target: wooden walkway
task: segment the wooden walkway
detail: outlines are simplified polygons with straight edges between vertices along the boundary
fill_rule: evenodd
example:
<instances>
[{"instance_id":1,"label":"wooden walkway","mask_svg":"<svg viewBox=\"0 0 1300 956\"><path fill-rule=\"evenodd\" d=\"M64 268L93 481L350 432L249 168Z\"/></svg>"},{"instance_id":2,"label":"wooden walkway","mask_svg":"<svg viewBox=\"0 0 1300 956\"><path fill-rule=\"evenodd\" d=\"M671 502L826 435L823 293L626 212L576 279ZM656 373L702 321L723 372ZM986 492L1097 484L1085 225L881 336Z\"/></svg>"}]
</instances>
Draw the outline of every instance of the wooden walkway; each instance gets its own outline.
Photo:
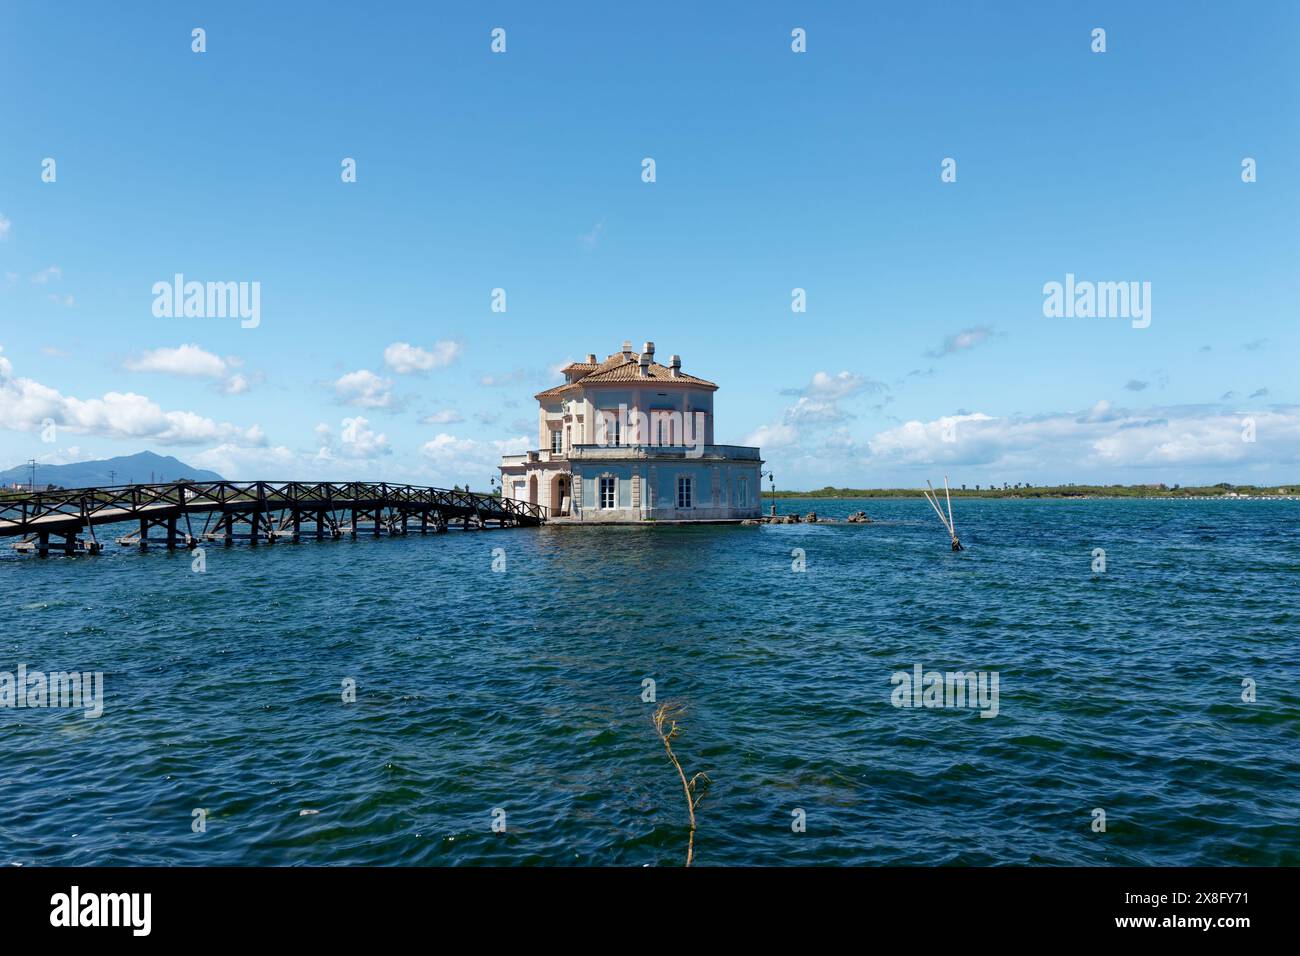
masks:
<instances>
[{"instance_id":1,"label":"wooden walkway","mask_svg":"<svg viewBox=\"0 0 1300 956\"><path fill-rule=\"evenodd\" d=\"M223 481L140 484L99 488L66 489L0 499L0 537L16 537L13 548L43 556L50 552L99 554L103 546L95 534L96 526L138 521L138 531L118 538L118 543L146 549L150 544L191 548L208 541L230 545L241 539L252 545L312 537L319 539L348 536L440 532L459 521L465 530L537 525L547 520L545 507L481 494L419 486L368 482Z\"/></svg>"}]
</instances>

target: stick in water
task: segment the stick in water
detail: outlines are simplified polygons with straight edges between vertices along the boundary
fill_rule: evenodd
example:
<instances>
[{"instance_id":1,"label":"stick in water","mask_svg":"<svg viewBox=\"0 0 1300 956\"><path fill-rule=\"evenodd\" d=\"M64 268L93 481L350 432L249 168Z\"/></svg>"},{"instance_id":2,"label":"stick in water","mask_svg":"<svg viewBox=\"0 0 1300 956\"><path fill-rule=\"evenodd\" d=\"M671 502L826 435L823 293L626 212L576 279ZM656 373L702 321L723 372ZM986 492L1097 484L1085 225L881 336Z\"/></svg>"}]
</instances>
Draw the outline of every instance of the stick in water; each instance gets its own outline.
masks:
<instances>
[{"instance_id":1,"label":"stick in water","mask_svg":"<svg viewBox=\"0 0 1300 956\"><path fill-rule=\"evenodd\" d=\"M948 486L947 476L945 474L945 493L947 500L948 514L945 516L937 501L937 493L934 489L932 484L927 478L928 493L923 488L923 493L950 535L953 551L960 551L964 549L955 533L955 524L952 514L950 492Z\"/></svg>"},{"instance_id":2,"label":"stick in water","mask_svg":"<svg viewBox=\"0 0 1300 956\"><path fill-rule=\"evenodd\" d=\"M948 484L948 477L945 473L944 479L945 485L945 493L947 501L948 517L948 526L951 535L955 538L955 524L952 513L950 494Z\"/></svg>"},{"instance_id":3,"label":"stick in water","mask_svg":"<svg viewBox=\"0 0 1300 956\"><path fill-rule=\"evenodd\" d=\"M933 495L933 488L931 483L927 479L927 485L930 486L930 492L923 491L927 501L929 502L944 526L946 530L950 530L948 520L944 515L937 503L937 495Z\"/></svg>"},{"instance_id":4,"label":"stick in water","mask_svg":"<svg viewBox=\"0 0 1300 956\"><path fill-rule=\"evenodd\" d=\"M682 784L688 808L690 827L687 853L685 866L690 867L693 859L693 846L696 829L696 816L695 811L703 797L709 782L708 775L700 771L688 780L681 765L672 748L671 741L680 734L676 719L685 713L684 705L665 703L654 712L652 720L657 734L663 743L668 756L678 774ZM706 786L697 794L697 782L702 779ZM664 724L669 724L669 729L665 732Z\"/></svg>"}]
</instances>

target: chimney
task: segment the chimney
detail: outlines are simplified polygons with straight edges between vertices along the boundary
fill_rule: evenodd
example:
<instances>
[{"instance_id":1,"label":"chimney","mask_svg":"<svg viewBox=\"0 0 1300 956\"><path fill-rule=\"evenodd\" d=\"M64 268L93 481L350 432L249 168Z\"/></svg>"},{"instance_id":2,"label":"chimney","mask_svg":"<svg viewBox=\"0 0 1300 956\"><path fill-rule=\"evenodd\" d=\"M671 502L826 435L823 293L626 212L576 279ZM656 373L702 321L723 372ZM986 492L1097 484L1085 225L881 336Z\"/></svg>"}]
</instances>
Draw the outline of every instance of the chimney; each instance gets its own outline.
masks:
<instances>
[{"instance_id":1,"label":"chimney","mask_svg":"<svg viewBox=\"0 0 1300 956\"><path fill-rule=\"evenodd\" d=\"M651 352L642 352L639 358L639 377L649 377L649 368L651 360Z\"/></svg>"},{"instance_id":2,"label":"chimney","mask_svg":"<svg viewBox=\"0 0 1300 956\"><path fill-rule=\"evenodd\" d=\"M625 362L632 361L632 344L630 340L624 340L622 347L622 352Z\"/></svg>"},{"instance_id":3,"label":"chimney","mask_svg":"<svg viewBox=\"0 0 1300 956\"><path fill-rule=\"evenodd\" d=\"M649 355L652 361L655 353L655 344L651 341L646 341L643 348L643 352Z\"/></svg>"},{"instance_id":4,"label":"chimney","mask_svg":"<svg viewBox=\"0 0 1300 956\"><path fill-rule=\"evenodd\" d=\"M597 364L596 361L596 355L593 353L588 353L586 359L586 364L593 365Z\"/></svg>"},{"instance_id":5,"label":"chimney","mask_svg":"<svg viewBox=\"0 0 1300 956\"><path fill-rule=\"evenodd\" d=\"M679 377L681 372L681 357L675 354L671 356L670 365L670 373L671 377Z\"/></svg>"}]
</instances>

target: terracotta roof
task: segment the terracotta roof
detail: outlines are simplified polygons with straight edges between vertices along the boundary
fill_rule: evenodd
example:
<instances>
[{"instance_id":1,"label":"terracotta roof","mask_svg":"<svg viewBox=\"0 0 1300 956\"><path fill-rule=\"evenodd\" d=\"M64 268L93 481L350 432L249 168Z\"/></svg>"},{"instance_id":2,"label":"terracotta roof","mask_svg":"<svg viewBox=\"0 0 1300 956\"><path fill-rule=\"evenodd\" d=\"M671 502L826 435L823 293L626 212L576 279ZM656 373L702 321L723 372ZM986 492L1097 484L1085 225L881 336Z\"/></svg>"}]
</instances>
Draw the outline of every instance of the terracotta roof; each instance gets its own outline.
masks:
<instances>
[{"instance_id":1,"label":"terracotta roof","mask_svg":"<svg viewBox=\"0 0 1300 956\"><path fill-rule=\"evenodd\" d=\"M715 389L719 387L714 383L680 371L676 377L672 376L670 368L652 361L647 368L647 376L641 376L639 363L635 361L618 365L609 369L600 369L584 377L578 384L587 384L599 382L626 381L652 381L695 385Z\"/></svg>"},{"instance_id":2,"label":"terracotta roof","mask_svg":"<svg viewBox=\"0 0 1300 956\"><path fill-rule=\"evenodd\" d=\"M629 362L624 352L615 352L597 366L586 363L571 363L561 371L577 371L591 369L574 382L566 383L538 393L535 398L539 399L572 393L588 385L619 382L653 382L657 384L672 384L689 385L716 390L718 386L713 382L682 372L675 377L671 375L671 368L653 361L649 363L645 378L640 373L639 354L634 352Z\"/></svg>"},{"instance_id":3,"label":"terracotta roof","mask_svg":"<svg viewBox=\"0 0 1300 956\"><path fill-rule=\"evenodd\" d=\"M567 393L578 389L581 383L568 383L538 393L533 397L536 399L541 399Z\"/></svg>"}]
</instances>

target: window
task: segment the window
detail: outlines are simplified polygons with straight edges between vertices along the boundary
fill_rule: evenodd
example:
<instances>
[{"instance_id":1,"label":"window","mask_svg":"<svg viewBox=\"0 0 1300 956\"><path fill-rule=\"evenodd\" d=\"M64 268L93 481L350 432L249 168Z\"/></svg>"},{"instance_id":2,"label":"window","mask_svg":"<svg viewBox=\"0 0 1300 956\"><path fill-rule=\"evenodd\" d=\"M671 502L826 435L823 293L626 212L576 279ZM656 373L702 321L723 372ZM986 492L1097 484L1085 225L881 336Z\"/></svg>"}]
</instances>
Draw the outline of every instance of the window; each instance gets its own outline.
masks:
<instances>
[{"instance_id":1,"label":"window","mask_svg":"<svg viewBox=\"0 0 1300 956\"><path fill-rule=\"evenodd\" d=\"M748 479L745 477L739 477L737 484L737 505L742 508L748 506Z\"/></svg>"},{"instance_id":2,"label":"window","mask_svg":"<svg viewBox=\"0 0 1300 956\"><path fill-rule=\"evenodd\" d=\"M551 452L555 454L559 454L563 452L563 434L559 429L551 430Z\"/></svg>"},{"instance_id":3,"label":"window","mask_svg":"<svg viewBox=\"0 0 1300 956\"><path fill-rule=\"evenodd\" d=\"M657 416L657 444L661 446L673 445L673 427L670 413L659 413Z\"/></svg>"},{"instance_id":4,"label":"window","mask_svg":"<svg viewBox=\"0 0 1300 956\"><path fill-rule=\"evenodd\" d=\"M614 411L604 410L599 413L597 425L597 443L606 446L621 446L621 421L619 413Z\"/></svg>"},{"instance_id":5,"label":"window","mask_svg":"<svg viewBox=\"0 0 1300 956\"><path fill-rule=\"evenodd\" d=\"M680 509L692 508L692 479L689 477L679 477L677 481L677 507Z\"/></svg>"},{"instance_id":6,"label":"window","mask_svg":"<svg viewBox=\"0 0 1300 956\"><path fill-rule=\"evenodd\" d=\"M600 508L605 509L610 509L615 507L615 478L611 477L601 477L599 480L599 492Z\"/></svg>"}]
</instances>

